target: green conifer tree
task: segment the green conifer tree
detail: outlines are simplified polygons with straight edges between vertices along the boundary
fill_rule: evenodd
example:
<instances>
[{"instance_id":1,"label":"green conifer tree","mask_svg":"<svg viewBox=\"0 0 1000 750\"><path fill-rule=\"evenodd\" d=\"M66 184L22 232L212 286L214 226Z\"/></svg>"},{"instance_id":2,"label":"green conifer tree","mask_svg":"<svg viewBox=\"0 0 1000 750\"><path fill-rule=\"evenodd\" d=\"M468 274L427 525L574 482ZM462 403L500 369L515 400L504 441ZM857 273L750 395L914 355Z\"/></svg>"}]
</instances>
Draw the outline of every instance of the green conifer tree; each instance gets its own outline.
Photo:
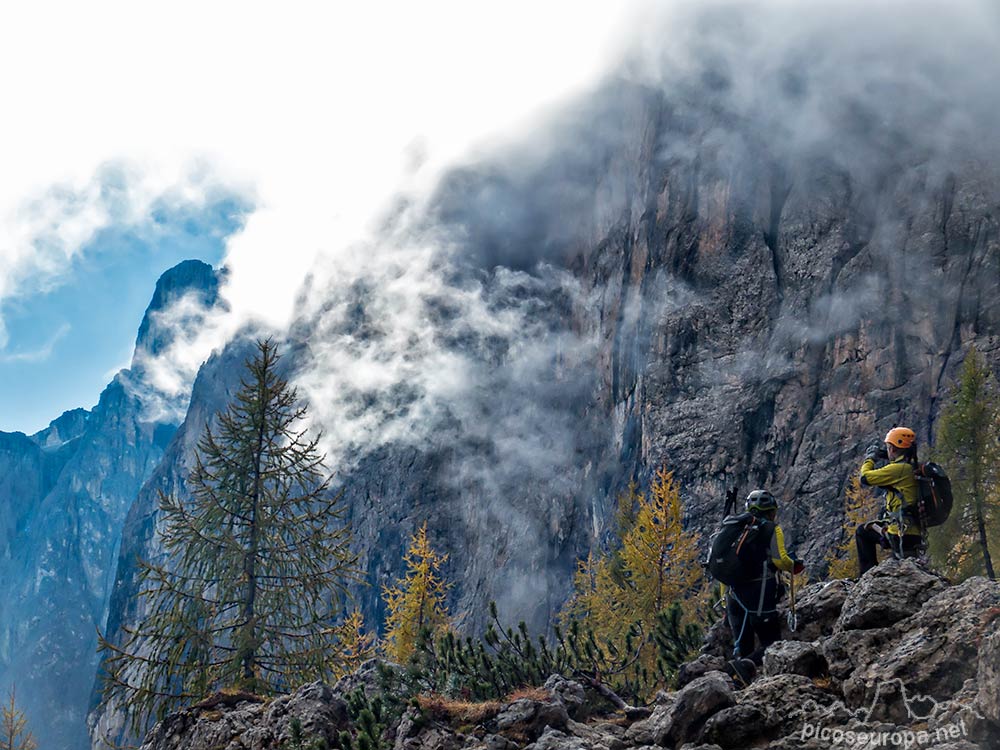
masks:
<instances>
[{"instance_id":1,"label":"green conifer tree","mask_svg":"<svg viewBox=\"0 0 1000 750\"><path fill-rule=\"evenodd\" d=\"M936 562L952 575L962 578L984 573L993 580L995 575L990 542L1000 531L1000 402L997 382L988 365L973 346L966 355L958 382L954 387L948 404L942 409L934 453L935 459L943 465L951 478L955 503L948 521L931 534L931 553Z\"/></svg>"},{"instance_id":2,"label":"green conifer tree","mask_svg":"<svg viewBox=\"0 0 1000 750\"><path fill-rule=\"evenodd\" d=\"M189 498L160 495L162 543L169 565L140 561L146 617L115 645L101 637L100 646L106 652L104 701L116 695L127 707L133 733L142 731L150 719L211 691L232 687L268 693L329 676L337 652L330 625L340 608L347 582L359 577L339 496L329 498L329 484L317 438L301 428L307 413L293 388L279 375L277 346L269 340L257 342L257 353L246 362L246 373L232 403L204 431L188 481Z\"/></svg>"}]
</instances>

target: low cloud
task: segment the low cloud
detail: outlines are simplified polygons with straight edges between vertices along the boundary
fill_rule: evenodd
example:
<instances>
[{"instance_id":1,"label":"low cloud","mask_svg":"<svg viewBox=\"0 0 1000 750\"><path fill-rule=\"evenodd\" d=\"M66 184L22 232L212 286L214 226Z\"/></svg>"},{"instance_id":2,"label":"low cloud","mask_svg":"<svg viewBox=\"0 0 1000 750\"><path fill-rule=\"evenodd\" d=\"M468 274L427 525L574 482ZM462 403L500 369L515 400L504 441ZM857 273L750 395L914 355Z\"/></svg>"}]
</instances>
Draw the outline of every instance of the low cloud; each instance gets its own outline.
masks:
<instances>
[{"instance_id":1,"label":"low cloud","mask_svg":"<svg viewBox=\"0 0 1000 750\"><path fill-rule=\"evenodd\" d=\"M578 284L569 273L540 265L533 274L501 268L482 276L463 274L456 263L455 248L439 237L410 235L404 231L376 246L359 246L353 254L328 259L317 270L305 294L301 321L294 337L308 342L308 352L297 382L312 405L314 419L324 428L326 448L338 466L390 442L424 447L452 440L443 436L451 429L474 433L499 432L507 435L495 445L502 453L521 445L523 466L539 461L541 456L525 446L544 437L545 431L566 429L566 425L549 424L523 443L523 425L499 425L514 409L539 407L523 397L549 383L555 388L589 346L583 338L568 331L565 318L581 293ZM502 417L500 409L475 404L486 401L507 402ZM516 386L522 392L517 397L509 391Z\"/></svg>"},{"instance_id":2,"label":"low cloud","mask_svg":"<svg viewBox=\"0 0 1000 750\"><path fill-rule=\"evenodd\" d=\"M144 420L178 424L183 420L187 410L191 389L198 372L208 357L236 332L229 327L236 321L225 312L225 307L209 303L201 292L188 292L165 308L151 313L151 327L156 330L157 346L153 351L141 346L136 349L130 368L123 376L126 384L142 403Z\"/></svg>"},{"instance_id":3,"label":"low cloud","mask_svg":"<svg viewBox=\"0 0 1000 750\"><path fill-rule=\"evenodd\" d=\"M125 162L106 164L85 181L59 184L20 201L0 223L0 352L7 346L9 337L4 321L3 311L6 302L50 291L72 281L74 265L88 252L100 252L94 241L105 228L129 229L155 225L156 216L166 212L199 210L223 189L213 175L202 167L189 165L169 172L156 171Z\"/></svg>"}]
</instances>

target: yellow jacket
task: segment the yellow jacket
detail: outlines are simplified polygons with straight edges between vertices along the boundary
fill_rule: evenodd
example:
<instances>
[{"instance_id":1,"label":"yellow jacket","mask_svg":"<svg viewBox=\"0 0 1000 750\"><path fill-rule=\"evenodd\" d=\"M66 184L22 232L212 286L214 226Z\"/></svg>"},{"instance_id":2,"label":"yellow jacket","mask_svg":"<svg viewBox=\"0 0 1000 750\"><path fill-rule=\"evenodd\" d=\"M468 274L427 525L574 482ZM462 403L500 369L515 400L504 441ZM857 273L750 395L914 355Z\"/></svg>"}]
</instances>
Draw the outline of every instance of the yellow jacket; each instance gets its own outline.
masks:
<instances>
[{"instance_id":1,"label":"yellow jacket","mask_svg":"<svg viewBox=\"0 0 1000 750\"><path fill-rule=\"evenodd\" d=\"M795 565L794 561L788 554L785 547L783 529L776 524L772 535L770 552L772 564L778 569L785 572L791 572Z\"/></svg>"},{"instance_id":2,"label":"yellow jacket","mask_svg":"<svg viewBox=\"0 0 1000 750\"><path fill-rule=\"evenodd\" d=\"M891 518L896 519L899 510L917 502L919 490L913 467L905 458L900 457L880 468L875 468L874 459L865 459L860 471L860 479L862 483L870 486L886 488L885 508ZM906 534L920 535L919 526L911 525L904 525ZM900 531L897 523L894 519L887 530L889 534L899 535Z\"/></svg>"}]
</instances>

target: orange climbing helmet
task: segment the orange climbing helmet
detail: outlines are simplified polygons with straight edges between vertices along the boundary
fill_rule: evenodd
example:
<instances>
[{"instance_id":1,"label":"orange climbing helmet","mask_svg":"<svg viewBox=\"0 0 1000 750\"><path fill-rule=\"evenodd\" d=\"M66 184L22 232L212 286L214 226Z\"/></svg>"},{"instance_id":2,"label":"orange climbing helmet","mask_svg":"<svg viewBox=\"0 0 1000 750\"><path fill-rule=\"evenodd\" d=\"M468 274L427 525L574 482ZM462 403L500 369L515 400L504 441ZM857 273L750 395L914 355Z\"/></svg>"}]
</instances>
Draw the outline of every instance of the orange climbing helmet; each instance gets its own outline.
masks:
<instances>
[{"instance_id":1,"label":"orange climbing helmet","mask_svg":"<svg viewBox=\"0 0 1000 750\"><path fill-rule=\"evenodd\" d=\"M894 427L885 436L884 442L904 450L913 446L916 441L916 435L914 431L905 427Z\"/></svg>"}]
</instances>

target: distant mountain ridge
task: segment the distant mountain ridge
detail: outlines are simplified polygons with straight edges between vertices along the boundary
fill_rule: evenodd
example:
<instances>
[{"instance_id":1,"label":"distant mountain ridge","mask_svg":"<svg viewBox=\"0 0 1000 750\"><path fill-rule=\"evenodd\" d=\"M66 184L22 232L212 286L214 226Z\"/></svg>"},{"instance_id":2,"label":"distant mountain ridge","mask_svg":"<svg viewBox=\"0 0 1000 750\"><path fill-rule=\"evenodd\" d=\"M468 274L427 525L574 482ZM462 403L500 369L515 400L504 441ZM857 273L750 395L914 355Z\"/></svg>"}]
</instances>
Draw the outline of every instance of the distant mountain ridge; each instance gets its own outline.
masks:
<instances>
[{"instance_id":1,"label":"distant mountain ridge","mask_svg":"<svg viewBox=\"0 0 1000 750\"><path fill-rule=\"evenodd\" d=\"M122 524L139 489L160 461L177 425L144 421L142 399L126 382L142 378L142 374L126 369L114 377L92 410L74 409L53 420L48 427L31 436L20 433L0 433L0 689L15 683L19 702L41 747L81 750L89 746L84 721L97 664L96 629L104 627ZM216 303L219 278L211 266L199 261L186 261L163 273L142 323L136 343L137 350L159 351L169 344L172 331L159 324L157 314L185 294L197 294L207 305Z\"/></svg>"}]
</instances>

